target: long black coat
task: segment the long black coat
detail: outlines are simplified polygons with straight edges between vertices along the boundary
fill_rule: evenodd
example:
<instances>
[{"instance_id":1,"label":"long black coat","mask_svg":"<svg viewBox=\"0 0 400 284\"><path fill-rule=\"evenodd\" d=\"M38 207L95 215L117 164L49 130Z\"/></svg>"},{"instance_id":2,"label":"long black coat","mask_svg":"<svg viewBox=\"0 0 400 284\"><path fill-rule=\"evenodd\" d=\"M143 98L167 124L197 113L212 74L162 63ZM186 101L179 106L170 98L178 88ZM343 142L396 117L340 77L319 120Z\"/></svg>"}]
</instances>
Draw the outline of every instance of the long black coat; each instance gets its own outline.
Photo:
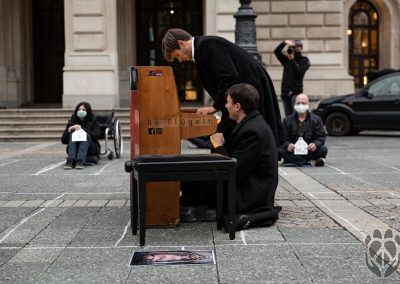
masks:
<instances>
[{"instance_id":1,"label":"long black coat","mask_svg":"<svg viewBox=\"0 0 400 284\"><path fill-rule=\"evenodd\" d=\"M258 90L260 97L260 101L259 110L267 123L271 128L276 141L276 145L280 145L279 141L282 141L282 126L280 113L277 99L274 87L272 81L261 63L254 58L251 54L229 41L223 38L215 36L203 36L194 38L194 58L203 86L214 100L214 108L221 111L223 116L218 130L223 133L225 137L231 132L235 125L229 118L228 113L225 107L226 102L225 95L226 90L233 85L239 83L247 83L252 85Z\"/></svg>"},{"instance_id":2,"label":"long black coat","mask_svg":"<svg viewBox=\"0 0 400 284\"><path fill-rule=\"evenodd\" d=\"M258 111L253 111L246 115L238 125L234 129L232 133L233 143L233 149L230 153L224 146L215 148L215 152L238 159L237 160L236 181L236 213L243 214L256 211L260 208L273 208L274 204L274 198L278 182L278 161L275 141L271 129L266 123L261 115Z\"/></svg>"}]
</instances>

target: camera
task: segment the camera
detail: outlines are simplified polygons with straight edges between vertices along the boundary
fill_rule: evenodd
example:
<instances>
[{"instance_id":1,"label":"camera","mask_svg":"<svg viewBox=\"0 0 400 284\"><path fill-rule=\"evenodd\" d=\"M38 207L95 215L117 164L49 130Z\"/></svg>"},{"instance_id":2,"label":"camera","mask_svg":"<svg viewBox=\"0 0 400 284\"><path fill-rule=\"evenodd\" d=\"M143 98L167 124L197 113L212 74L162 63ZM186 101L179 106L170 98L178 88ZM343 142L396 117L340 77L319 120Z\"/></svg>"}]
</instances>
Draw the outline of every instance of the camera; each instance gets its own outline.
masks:
<instances>
[{"instance_id":1,"label":"camera","mask_svg":"<svg viewBox=\"0 0 400 284\"><path fill-rule=\"evenodd\" d=\"M288 55L289 54L293 54L294 52L294 51L293 47L289 47L287 50Z\"/></svg>"}]
</instances>

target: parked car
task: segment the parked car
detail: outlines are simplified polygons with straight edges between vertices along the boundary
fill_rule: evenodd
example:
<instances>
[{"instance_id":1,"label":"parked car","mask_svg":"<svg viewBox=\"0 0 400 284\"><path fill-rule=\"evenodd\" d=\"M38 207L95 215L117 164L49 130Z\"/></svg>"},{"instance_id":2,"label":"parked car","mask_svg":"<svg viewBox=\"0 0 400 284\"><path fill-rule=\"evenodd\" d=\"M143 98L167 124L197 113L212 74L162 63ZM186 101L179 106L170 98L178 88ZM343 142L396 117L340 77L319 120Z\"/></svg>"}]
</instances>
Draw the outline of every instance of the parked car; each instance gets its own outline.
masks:
<instances>
[{"instance_id":1,"label":"parked car","mask_svg":"<svg viewBox=\"0 0 400 284\"><path fill-rule=\"evenodd\" d=\"M378 78L357 91L353 94L341 96L336 96L321 100L316 106L313 112L321 117L329 135L338 136L351 134L355 134L362 130L400 130L400 72L396 72Z\"/></svg>"}]
</instances>

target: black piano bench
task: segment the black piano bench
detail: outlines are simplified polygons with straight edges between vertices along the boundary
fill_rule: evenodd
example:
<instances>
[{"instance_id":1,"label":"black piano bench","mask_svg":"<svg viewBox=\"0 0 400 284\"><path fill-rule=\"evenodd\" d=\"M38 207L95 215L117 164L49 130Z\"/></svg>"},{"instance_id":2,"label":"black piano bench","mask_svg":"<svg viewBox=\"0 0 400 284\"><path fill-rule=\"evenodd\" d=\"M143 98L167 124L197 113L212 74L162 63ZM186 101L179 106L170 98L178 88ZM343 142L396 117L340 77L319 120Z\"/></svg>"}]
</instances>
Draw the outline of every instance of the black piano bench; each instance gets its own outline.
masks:
<instances>
[{"instance_id":1,"label":"black piano bench","mask_svg":"<svg viewBox=\"0 0 400 284\"><path fill-rule=\"evenodd\" d=\"M130 200L131 222L132 234L137 235L137 222L139 218L140 245L145 245L146 220L146 183L150 182L171 181L216 181L217 199L216 213L217 217L217 229L222 229L223 219L223 189L224 181L227 181L228 188L227 193L229 221L229 236L232 241L235 237L235 191L236 159L217 154L179 154L175 155L143 155L137 156L132 160L126 161L125 166L125 171L131 173L131 185Z\"/></svg>"}]
</instances>

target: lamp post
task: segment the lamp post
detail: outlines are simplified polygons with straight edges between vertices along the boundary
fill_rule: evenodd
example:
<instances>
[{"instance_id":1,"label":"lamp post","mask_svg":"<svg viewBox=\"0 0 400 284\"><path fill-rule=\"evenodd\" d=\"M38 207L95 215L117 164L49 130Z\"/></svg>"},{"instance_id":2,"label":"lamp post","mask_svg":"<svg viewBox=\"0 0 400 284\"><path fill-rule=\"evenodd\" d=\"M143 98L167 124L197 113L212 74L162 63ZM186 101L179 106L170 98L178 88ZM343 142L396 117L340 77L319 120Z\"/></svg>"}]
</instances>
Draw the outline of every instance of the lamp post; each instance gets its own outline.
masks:
<instances>
[{"instance_id":1,"label":"lamp post","mask_svg":"<svg viewBox=\"0 0 400 284\"><path fill-rule=\"evenodd\" d=\"M239 0L241 5L239 8L238 12L235 13L234 16L236 20L235 35L235 43L239 46L246 50L251 54L264 65L262 61L261 56L257 51L256 38L256 34L255 19L257 16L254 12L251 6L250 7L251 0Z\"/></svg>"},{"instance_id":2,"label":"lamp post","mask_svg":"<svg viewBox=\"0 0 400 284\"><path fill-rule=\"evenodd\" d=\"M240 4L239 10L235 14L234 16L236 20L235 37L235 43L239 46L246 50L264 65L261 59L261 55L257 52L256 33L256 27L255 20L257 17L250 5L251 0L239 0Z\"/></svg>"}]
</instances>

